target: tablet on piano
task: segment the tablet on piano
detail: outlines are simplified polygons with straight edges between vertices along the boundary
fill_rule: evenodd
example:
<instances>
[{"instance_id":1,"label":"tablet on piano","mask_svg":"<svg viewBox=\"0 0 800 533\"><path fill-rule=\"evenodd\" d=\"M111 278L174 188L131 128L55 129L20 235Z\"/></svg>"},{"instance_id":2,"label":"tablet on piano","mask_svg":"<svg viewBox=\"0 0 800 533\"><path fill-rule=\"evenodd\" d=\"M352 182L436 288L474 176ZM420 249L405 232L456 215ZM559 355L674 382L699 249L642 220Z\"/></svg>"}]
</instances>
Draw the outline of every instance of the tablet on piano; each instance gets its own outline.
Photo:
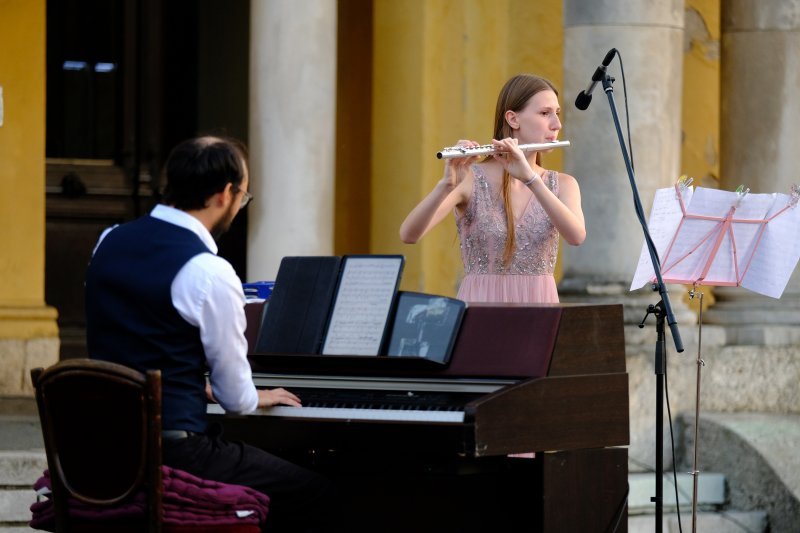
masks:
<instances>
[{"instance_id":1,"label":"tablet on piano","mask_svg":"<svg viewBox=\"0 0 800 533\"><path fill-rule=\"evenodd\" d=\"M457 299L422 293L401 291L399 294L387 354L387 356L420 358L443 364L448 364L466 307L465 302Z\"/></svg>"}]
</instances>

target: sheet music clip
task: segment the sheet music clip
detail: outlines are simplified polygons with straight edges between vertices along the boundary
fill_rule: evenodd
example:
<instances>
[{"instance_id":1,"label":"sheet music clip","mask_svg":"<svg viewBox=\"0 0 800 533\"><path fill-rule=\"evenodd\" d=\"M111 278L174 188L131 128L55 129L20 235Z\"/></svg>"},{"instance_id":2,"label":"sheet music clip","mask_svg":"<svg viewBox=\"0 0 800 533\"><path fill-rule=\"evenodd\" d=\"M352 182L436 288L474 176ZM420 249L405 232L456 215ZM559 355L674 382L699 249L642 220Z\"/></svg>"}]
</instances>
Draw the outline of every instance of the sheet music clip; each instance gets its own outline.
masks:
<instances>
[{"instance_id":1,"label":"sheet music clip","mask_svg":"<svg viewBox=\"0 0 800 533\"><path fill-rule=\"evenodd\" d=\"M750 192L750 188L745 188L743 184L738 186L735 192L737 194L736 207L738 208L740 205L745 196Z\"/></svg>"},{"instance_id":2,"label":"sheet music clip","mask_svg":"<svg viewBox=\"0 0 800 533\"><path fill-rule=\"evenodd\" d=\"M685 175L681 175L677 181L677 183L680 193L682 194L691 186L693 182L693 178L688 176L684 174Z\"/></svg>"},{"instance_id":3,"label":"sheet music clip","mask_svg":"<svg viewBox=\"0 0 800 533\"><path fill-rule=\"evenodd\" d=\"M689 298L693 300L696 294L697 286L697 281L696 281L692 284L692 288L689 291L688 296L689 294Z\"/></svg>"},{"instance_id":4,"label":"sheet music clip","mask_svg":"<svg viewBox=\"0 0 800 533\"><path fill-rule=\"evenodd\" d=\"M789 205L792 208L796 207L800 198L800 185L794 183L791 187L791 191Z\"/></svg>"}]
</instances>

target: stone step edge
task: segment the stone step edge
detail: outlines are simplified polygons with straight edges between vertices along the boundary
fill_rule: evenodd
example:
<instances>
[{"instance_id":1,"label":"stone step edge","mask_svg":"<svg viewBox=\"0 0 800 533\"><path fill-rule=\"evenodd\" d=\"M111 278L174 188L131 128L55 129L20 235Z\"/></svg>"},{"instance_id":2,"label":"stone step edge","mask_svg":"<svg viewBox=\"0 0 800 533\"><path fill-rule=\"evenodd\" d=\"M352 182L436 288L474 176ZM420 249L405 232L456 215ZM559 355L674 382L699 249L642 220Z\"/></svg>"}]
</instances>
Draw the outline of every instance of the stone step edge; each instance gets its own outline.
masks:
<instances>
[{"instance_id":1,"label":"stone step edge","mask_svg":"<svg viewBox=\"0 0 800 533\"><path fill-rule=\"evenodd\" d=\"M0 487L12 487L27 488L31 490L34 483L42 474L47 467L46 455L44 450L0 450Z\"/></svg>"},{"instance_id":2,"label":"stone step edge","mask_svg":"<svg viewBox=\"0 0 800 533\"><path fill-rule=\"evenodd\" d=\"M727 510L718 512L697 512L697 530L703 532L726 533L764 533L768 526L768 515L764 510L750 511ZM630 516L628 522L628 533L652 533L654 529L654 516L641 515L637 516ZM663 531L678 531L678 518L676 513L663 514ZM686 514L682 512L680 521L685 532L691 531L692 513Z\"/></svg>"},{"instance_id":3,"label":"stone step edge","mask_svg":"<svg viewBox=\"0 0 800 533\"><path fill-rule=\"evenodd\" d=\"M6 489L0 490L0 524L5 524L9 523L13 524L20 523L26 524L31 518L30 506L35 502L37 497L32 488L25 489Z\"/></svg>"},{"instance_id":4,"label":"stone step edge","mask_svg":"<svg viewBox=\"0 0 800 533\"><path fill-rule=\"evenodd\" d=\"M628 477L629 489L628 504L629 514L651 514L655 512L655 504L649 500L655 494L656 484L655 473L630 473ZM716 510L723 507L726 502L726 479L724 474L712 472L701 472L698 481L698 508L705 510ZM685 508L691 510L693 491L693 476L687 473L679 472L677 476L678 482L678 501L682 514ZM663 508L672 510L676 509L675 494L672 471L664 473L663 484Z\"/></svg>"}]
</instances>

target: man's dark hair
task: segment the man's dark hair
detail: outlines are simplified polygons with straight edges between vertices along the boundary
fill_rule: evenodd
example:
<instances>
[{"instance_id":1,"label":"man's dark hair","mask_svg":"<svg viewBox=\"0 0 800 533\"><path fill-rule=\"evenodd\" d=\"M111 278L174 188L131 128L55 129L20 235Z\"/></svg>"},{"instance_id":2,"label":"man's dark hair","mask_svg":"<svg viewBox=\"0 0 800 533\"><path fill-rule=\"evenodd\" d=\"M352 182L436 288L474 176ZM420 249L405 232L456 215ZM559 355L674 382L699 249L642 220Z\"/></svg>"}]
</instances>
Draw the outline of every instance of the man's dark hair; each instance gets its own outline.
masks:
<instances>
[{"instance_id":1,"label":"man's dark hair","mask_svg":"<svg viewBox=\"0 0 800 533\"><path fill-rule=\"evenodd\" d=\"M224 190L227 184L231 183L236 190L240 186L247 171L246 150L242 143L234 139L210 136L205 136L186 140L176 146L171 152L165 164L166 186L164 193L164 203L182 210L195 210L205 208L209 198L215 194Z\"/></svg>"}]
</instances>

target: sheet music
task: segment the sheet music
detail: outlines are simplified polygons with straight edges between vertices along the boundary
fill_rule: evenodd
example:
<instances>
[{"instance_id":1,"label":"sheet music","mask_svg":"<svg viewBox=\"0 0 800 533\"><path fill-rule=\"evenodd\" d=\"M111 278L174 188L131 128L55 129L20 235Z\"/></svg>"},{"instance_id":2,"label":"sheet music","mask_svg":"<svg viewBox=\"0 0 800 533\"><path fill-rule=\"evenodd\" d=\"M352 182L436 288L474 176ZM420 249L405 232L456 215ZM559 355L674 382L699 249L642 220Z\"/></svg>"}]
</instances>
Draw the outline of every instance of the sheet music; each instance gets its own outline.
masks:
<instances>
[{"instance_id":1,"label":"sheet music","mask_svg":"<svg viewBox=\"0 0 800 533\"><path fill-rule=\"evenodd\" d=\"M683 216L681 205L674 187L657 190L651 211L648 227L651 237L656 247L659 257L662 262L665 252L671 241ZM646 244L643 243L639 261L630 290L635 290L647 284L654 275L654 270ZM687 206L693 195L693 187L687 187L682 192L683 202Z\"/></svg>"},{"instance_id":2,"label":"sheet music","mask_svg":"<svg viewBox=\"0 0 800 533\"><path fill-rule=\"evenodd\" d=\"M780 298L788 282L795 267L800 259L800 240L797 236L800 225L800 206L786 210L768 222L764 233L758 246L758 250L741 284L744 288L775 298ZM783 194L777 194L775 204L770 211L769 216L781 209L789 202L790 196Z\"/></svg>"},{"instance_id":3,"label":"sheet music","mask_svg":"<svg viewBox=\"0 0 800 533\"><path fill-rule=\"evenodd\" d=\"M346 257L345 263L327 332L322 353L326 355L378 355L386 328L402 265L402 257Z\"/></svg>"},{"instance_id":4,"label":"sheet music","mask_svg":"<svg viewBox=\"0 0 800 533\"><path fill-rule=\"evenodd\" d=\"M687 215L684 219L673 187L657 190L649 225L662 265L662 275L665 282L688 283L699 281L706 285L737 285L740 278L742 286L755 292L777 298L781 295L800 257L800 242L794 237L800 227L800 208L788 209L770 221L766 221L790 202L789 196L782 194L748 194L741 198L736 192L699 188L685 200ZM644 245L630 290L639 288L652 281L655 275L646 247ZM724 221L735 205L729 229L725 229ZM713 221L691 218L696 215L712 217ZM665 252L674 235L674 243L665 258Z\"/></svg>"}]
</instances>

